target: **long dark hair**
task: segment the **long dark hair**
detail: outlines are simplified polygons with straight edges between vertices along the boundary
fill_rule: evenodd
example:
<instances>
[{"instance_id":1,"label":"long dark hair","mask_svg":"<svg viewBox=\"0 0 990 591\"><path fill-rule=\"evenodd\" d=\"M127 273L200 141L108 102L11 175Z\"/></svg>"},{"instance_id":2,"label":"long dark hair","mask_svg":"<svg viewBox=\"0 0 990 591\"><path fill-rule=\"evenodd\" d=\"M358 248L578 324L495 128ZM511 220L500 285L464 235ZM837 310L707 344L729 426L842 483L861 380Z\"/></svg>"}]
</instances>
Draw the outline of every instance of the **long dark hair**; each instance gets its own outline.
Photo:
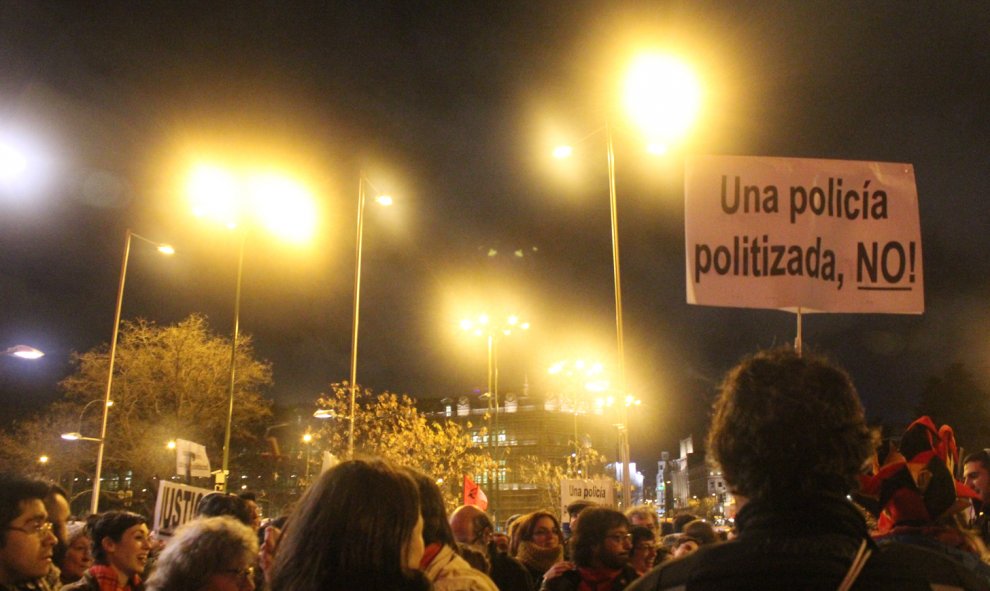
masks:
<instances>
[{"instance_id":1,"label":"long dark hair","mask_svg":"<svg viewBox=\"0 0 990 591\"><path fill-rule=\"evenodd\" d=\"M304 495L288 521L277 551L271 584L272 591L339 591L359 589L370 591L398 589L428 589L429 585L421 573L407 571L404 553L420 515L418 489L411 477L381 460L356 459L344 462L327 471Z\"/></svg>"}]
</instances>

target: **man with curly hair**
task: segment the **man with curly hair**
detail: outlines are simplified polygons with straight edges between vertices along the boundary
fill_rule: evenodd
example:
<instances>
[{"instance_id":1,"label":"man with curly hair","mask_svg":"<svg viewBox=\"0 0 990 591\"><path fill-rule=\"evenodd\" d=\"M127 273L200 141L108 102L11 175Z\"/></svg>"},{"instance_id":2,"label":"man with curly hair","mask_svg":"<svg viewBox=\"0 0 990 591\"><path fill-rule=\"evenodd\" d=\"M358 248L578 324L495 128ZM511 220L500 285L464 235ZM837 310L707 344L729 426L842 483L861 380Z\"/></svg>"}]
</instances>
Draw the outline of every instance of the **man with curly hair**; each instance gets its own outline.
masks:
<instances>
[{"instance_id":1,"label":"man with curly hair","mask_svg":"<svg viewBox=\"0 0 990 591\"><path fill-rule=\"evenodd\" d=\"M738 538L727 543L704 546L684 558L664 563L634 583L628 591L679 589L687 591L723 589L869 589L874 590L987 589L986 585L953 561L925 549L893 544L880 549L871 540L863 515L847 498L857 485L861 468L874 448L857 392L847 374L825 358L809 354L801 355L786 347L750 355L727 374L715 403L708 445L740 507L736 520Z\"/></svg>"}]
</instances>

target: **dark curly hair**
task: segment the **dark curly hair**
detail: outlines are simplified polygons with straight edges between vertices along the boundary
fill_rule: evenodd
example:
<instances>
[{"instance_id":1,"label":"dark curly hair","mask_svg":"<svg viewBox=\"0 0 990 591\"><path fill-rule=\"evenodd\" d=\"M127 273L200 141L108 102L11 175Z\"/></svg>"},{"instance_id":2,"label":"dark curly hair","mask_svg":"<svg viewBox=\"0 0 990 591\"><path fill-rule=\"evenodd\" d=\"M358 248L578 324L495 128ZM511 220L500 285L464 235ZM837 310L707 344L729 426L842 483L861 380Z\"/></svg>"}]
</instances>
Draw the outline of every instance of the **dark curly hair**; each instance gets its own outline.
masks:
<instances>
[{"instance_id":1,"label":"dark curly hair","mask_svg":"<svg viewBox=\"0 0 990 591\"><path fill-rule=\"evenodd\" d=\"M734 493L755 499L785 499L823 493L844 495L855 489L860 469L872 452L872 442L858 394L847 373L822 356L805 353L804 357L787 347L761 351L743 360L727 374L714 405L714 414L708 440L708 447Z\"/></svg>"},{"instance_id":2,"label":"dark curly hair","mask_svg":"<svg viewBox=\"0 0 990 591\"><path fill-rule=\"evenodd\" d=\"M580 517L570 540L570 547L573 560L578 567L588 567L592 566L596 549L604 543L609 531L622 526L629 527L628 518L621 512L605 507L589 507L581 512Z\"/></svg>"}]
</instances>

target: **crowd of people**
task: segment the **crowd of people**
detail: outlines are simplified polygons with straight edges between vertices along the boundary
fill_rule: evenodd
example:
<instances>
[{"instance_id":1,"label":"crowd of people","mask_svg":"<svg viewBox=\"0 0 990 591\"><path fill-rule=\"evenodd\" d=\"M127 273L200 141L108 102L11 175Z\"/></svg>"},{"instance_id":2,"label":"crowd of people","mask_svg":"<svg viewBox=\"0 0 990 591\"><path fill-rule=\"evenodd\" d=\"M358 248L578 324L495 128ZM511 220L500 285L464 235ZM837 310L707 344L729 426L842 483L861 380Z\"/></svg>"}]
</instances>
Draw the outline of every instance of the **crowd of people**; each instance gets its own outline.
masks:
<instances>
[{"instance_id":1,"label":"crowd of people","mask_svg":"<svg viewBox=\"0 0 990 591\"><path fill-rule=\"evenodd\" d=\"M708 444L740 508L728 535L690 514L662 523L650 507L634 507L623 512L582 500L566 507L566 529L554 511L540 510L511 517L502 533L484 510L467 504L448 513L434 478L373 458L346 460L322 474L285 517L262 523L253 497L217 493L203 497L194 520L181 526L165 543L153 539L145 517L126 511L110 511L72 522L65 490L21 475L0 474L0 590L171 591L322 591L326 590L565 591L768 589L990 590L990 510L990 452L983 451L961 458L951 429L922 416L898 438L881 441L867 426L858 396L848 374L825 358L782 348L752 354L727 374L715 403Z\"/></svg>"}]
</instances>

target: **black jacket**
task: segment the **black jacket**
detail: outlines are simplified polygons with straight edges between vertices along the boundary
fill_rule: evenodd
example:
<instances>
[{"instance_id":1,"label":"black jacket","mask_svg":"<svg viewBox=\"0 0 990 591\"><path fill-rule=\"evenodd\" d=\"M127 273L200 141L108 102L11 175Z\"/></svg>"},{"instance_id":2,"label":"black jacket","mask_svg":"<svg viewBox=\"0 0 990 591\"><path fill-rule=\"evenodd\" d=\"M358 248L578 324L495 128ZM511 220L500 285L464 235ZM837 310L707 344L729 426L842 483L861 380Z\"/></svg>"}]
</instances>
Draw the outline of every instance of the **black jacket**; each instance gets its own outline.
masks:
<instances>
[{"instance_id":1,"label":"black jacket","mask_svg":"<svg viewBox=\"0 0 990 591\"><path fill-rule=\"evenodd\" d=\"M668 589L688 591L772 589L836 590L843 581L864 539L872 552L852 588L856 590L929 591L934 583L957 589L984 591L990 588L961 565L945 557L921 548L894 543L879 549L869 537L865 522L854 506L843 498L822 496L777 503L750 500L737 515L738 538L727 543L705 546L683 558L662 564L628 587L628 591L650 591Z\"/></svg>"}]
</instances>

